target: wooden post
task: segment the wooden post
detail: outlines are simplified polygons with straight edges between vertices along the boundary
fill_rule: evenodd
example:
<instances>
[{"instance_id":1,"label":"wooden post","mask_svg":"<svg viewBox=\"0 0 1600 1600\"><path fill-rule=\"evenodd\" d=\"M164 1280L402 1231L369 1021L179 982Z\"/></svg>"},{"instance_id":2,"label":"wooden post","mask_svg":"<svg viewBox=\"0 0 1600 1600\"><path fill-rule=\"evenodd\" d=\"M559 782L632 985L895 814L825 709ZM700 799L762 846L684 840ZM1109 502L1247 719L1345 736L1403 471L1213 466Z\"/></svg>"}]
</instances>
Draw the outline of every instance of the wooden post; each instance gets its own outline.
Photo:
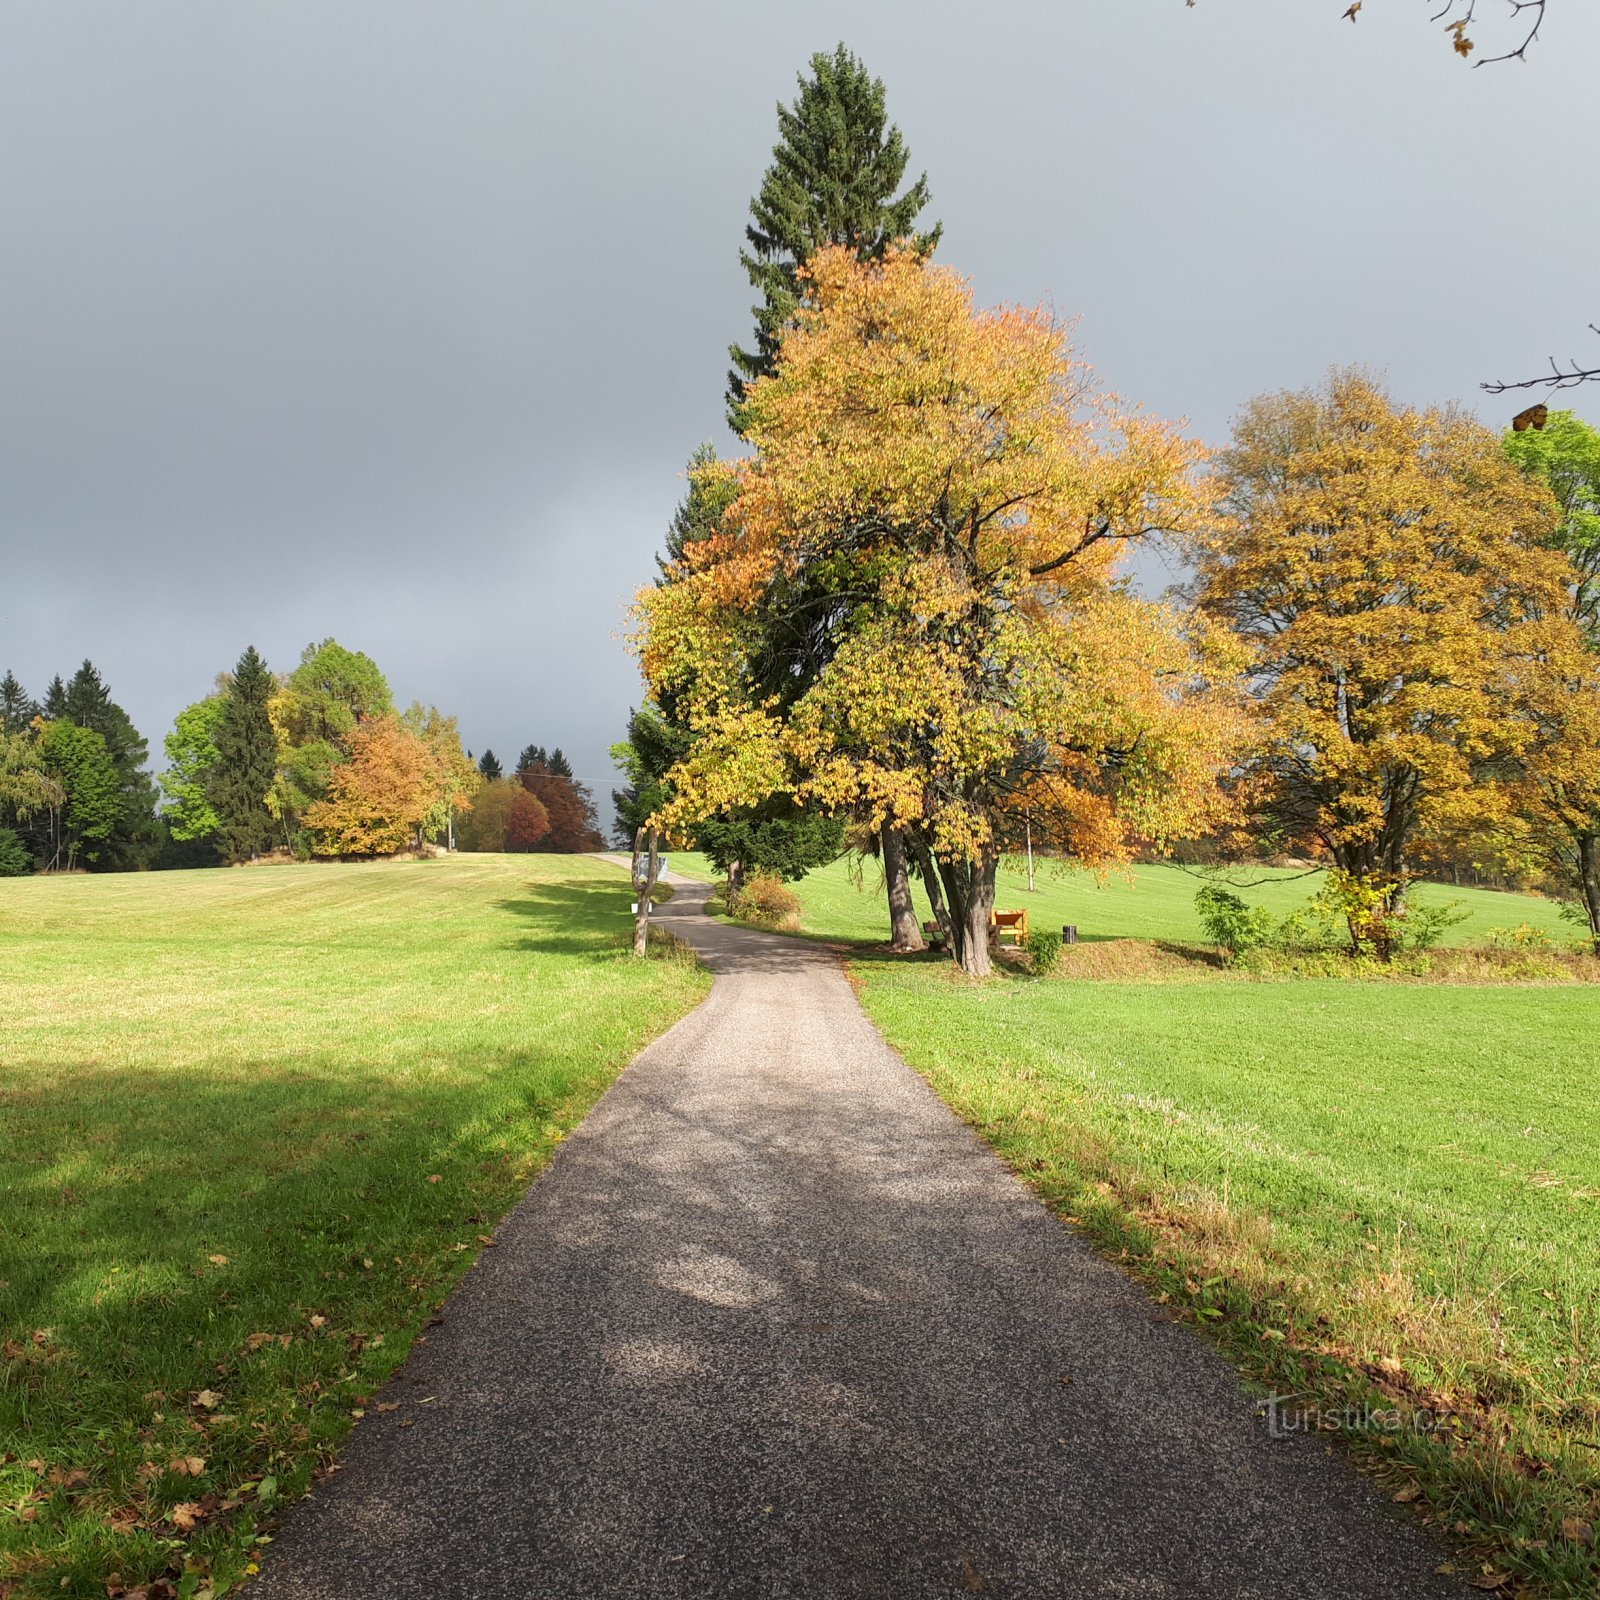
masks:
<instances>
[{"instance_id":1,"label":"wooden post","mask_svg":"<svg viewBox=\"0 0 1600 1600\"><path fill-rule=\"evenodd\" d=\"M640 829L636 832L632 863L632 878L635 897L635 921L633 953L636 957L645 957L648 946L648 923L653 893L659 872L659 834L655 829Z\"/></svg>"}]
</instances>

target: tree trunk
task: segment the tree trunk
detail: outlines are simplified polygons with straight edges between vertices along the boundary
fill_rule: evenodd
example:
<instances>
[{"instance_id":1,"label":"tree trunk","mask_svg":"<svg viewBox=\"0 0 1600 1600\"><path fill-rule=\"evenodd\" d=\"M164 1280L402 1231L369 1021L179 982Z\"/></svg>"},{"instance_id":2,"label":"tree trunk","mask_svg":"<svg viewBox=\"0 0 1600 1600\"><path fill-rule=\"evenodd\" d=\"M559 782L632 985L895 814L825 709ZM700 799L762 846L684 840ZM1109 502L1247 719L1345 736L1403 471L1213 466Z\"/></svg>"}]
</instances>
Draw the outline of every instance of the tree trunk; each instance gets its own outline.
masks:
<instances>
[{"instance_id":1,"label":"tree trunk","mask_svg":"<svg viewBox=\"0 0 1600 1600\"><path fill-rule=\"evenodd\" d=\"M1591 939L1596 954L1600 954L1600 835L1588 834L1577 837L1578 876L1583 902L1588 920Z\"/></svg>"},{"instance_id":2,"label":"tree trunk","mask_svg":"<svg viewBox=\"0 0 1600 1600\"><path fill-rule=\"evenodd\" d=\"M730 915L735 909L736 903L744 884L744 870L742 860L734 859L729 864L727 871L727 884L725 894L725 905Z\"/></svg>"},{"instance_id":3,"label":"tree trunk","mask_svg":"<svg viewBox=\"0 0 1600 1600\"><path fill-rule=\"evenodd\" d=\"M931 851L925 841L914 833L904 837L915 859L937 924L942 932L946 948L953 956L955 951L955 938L952 920L946 904L938 869Z\"/></svg>"},{"instance_id":4,"label":"tree trunk","mask_svg":"<svg viewBox=\"0 0 1600 1600\"><path fill-rule=\"evenodd\" d=\"M651 900L659 872L659 836L655 830L640 829L636 834L632 862L632 880L636 901L633 954L642 958L647 954L649 919Z\"/></svg>"},{"instance_id":5,"label":"tree trunk","mask_svg":"<svg viewBox=\"0 0 1600 1600\"><path fill-rule=\"evenodd\" d=\"M991 847L985 847L983 855L976 861L962 859L939 865L950 905L955 959L965 973L974 978L988 977L993 971L990 950L990 925L993 910L998 857Z\"/></svg>"},{"instance_id":6,"label":"tree trunk","mask_svg":"<svg viewBox=\"0 0 1600 1600\"><path fill-rule=\"evenodd\" d=\"M907 868L903 836L898 829L886 826L881 831L880 838L891 925L891 948L897 953L910 953L922 951L925 945L915 907Z\"/></svg>"}]
</instances>

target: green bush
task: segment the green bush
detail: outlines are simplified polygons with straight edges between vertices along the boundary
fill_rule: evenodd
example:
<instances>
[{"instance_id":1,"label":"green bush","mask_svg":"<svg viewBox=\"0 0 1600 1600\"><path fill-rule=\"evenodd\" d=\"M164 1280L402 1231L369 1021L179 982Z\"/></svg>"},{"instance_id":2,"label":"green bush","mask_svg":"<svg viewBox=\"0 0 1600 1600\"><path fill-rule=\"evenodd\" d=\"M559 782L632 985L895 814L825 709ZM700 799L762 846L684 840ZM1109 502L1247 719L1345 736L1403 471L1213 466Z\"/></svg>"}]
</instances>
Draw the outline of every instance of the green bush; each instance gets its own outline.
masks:
<instances>
[{"instance_id":1,"label":"green bush","mask_svg":"<svg viewBox=\"0 0 1600 1600\"><path fill-rule=\"evenodd\" d=\"M1035 974L1043 974L1054 970L1058 966L1063 945L1062 934L1052 930L1035 928L1028 933L1024 946L1030 958L1032 970Z\"/></svg>"},{"instance_id":2,"label":"green bush","mask_svg":"<svg viewBox=\"0 0 1600 1600\"><path fill-rule=\"evenodd\" d=\"M1226 952L1231 959L1272 944L1276 931L1276 924L1270 913L1261 907L1250 908L1242 899L1217 885L1207 883L1196 894L1194 903L1209 940Z\"/></svg>"}]
</instances>

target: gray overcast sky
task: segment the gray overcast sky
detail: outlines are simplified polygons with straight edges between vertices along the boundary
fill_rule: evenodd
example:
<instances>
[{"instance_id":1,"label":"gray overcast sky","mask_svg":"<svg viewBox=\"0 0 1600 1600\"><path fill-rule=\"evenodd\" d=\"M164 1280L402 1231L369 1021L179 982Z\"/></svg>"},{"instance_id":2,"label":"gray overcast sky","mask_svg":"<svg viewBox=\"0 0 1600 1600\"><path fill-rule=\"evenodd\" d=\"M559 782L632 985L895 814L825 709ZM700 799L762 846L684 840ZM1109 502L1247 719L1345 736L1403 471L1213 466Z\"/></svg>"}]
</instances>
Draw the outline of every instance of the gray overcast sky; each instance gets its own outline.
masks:
<instances>
[{"instance_id":1,"label":"gray overcast sky","mask_svg":"<svg viewBox=\"0 0 1600 1600\"><path fill-rule=\"evenodd\" d=\"M1047 301L1080 319L1079 345L1110 386L1216 441L1252 392L1315 382L1330 363L1369 363L1408 401L1464 400L1497 426L1524 402L1478 396L1479 378L1534 375L1550 353L1600 357L1600 215L1593 204L1600 6L1557 0L1531 61L1471 70L1453 57L1426 0L1370 0L1352 27L1329 0L1009 0L783 5L754 0L550 6L477 0L2 1L0 16L0 656L34 692L90 655L159 754L172 718L252 641L281 669L326 634L376 657L397 692L457 714L472 749L561 744L609 814L607 750L639 688L619 636L628 594L648 576L691 448L722 431L725 346L750 334L750 292L736 260L747 208L775 138L773 109L813 51L844 39L880 76L946 229L940 257L973 276L981 300ZM1561 400L1600 420L1600 385ZM1501 22L1491 2L1474 33L1489 44Z\"/></svg>"}]
</instances>

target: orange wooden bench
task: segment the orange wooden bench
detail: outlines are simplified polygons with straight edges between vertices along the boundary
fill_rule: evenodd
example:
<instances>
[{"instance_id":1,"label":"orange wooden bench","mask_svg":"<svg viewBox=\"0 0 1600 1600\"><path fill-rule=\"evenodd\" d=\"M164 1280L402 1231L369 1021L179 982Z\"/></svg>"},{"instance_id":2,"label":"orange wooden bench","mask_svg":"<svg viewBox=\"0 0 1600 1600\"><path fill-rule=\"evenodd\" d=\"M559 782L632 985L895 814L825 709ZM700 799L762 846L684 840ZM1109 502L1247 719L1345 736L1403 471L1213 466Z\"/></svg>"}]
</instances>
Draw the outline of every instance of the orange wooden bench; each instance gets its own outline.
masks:
<instances>
[{"instance_id":1,"label":"orange wooden bench","mask_svg":"<svg viewBox=\"0 0 1600 1600\"><path fill-rule=\"evenodd\" d=\"M991 913L991 928L998 943L1006 932L1010 932L1015 945L1019 947L1026 942L1028 935L1028 914L1026 909L1009 911L995 910Z\"/></svg>"}]
</instances>

